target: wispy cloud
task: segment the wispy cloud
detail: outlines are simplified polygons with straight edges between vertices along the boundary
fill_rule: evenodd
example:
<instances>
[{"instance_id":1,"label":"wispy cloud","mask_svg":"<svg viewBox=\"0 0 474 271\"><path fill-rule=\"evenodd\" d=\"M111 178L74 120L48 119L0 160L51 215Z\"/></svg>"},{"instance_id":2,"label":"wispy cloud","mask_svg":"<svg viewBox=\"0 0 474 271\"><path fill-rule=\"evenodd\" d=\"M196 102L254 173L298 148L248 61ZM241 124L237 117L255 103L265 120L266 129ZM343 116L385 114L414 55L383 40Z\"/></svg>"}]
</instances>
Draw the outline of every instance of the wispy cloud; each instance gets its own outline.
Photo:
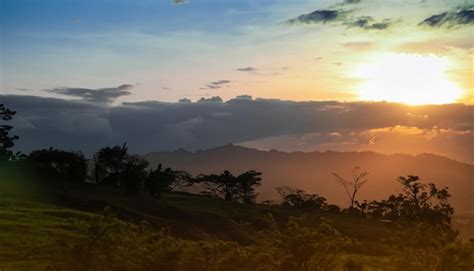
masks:
<instances>
[{"instance_id":1,"label":"wispy cloud","mask_svg":"<svg viewBox=\"0 0 474 271\"><path fill-rule=\"evenodd\" d=\"M73 97L79 98L85 101L96 103L110 103L122 96L126 96L131 94L130 90L135 86L128 84L124 84L117 87L103 88L94 89L80 88L58 88L46 90L45 91L52 93Z\"/></svg>"},{"instance_id":2,"label":"wispy cloud","mask_svg":"<svg viewBox=\"0 0 474 271\"><path fill-rule=\"evenodd\" d=\"M367 30L384 30L388 28L394 23L392 19L384 19L380 21L377 21L370 16L360 16L360 17L348 19L349 20L345 20L343 24L349 27L353 27L362 29Z\"/></svg>"},{"instance_id":3,"label":"wispy cloud","mask_svg":"<svg viewBox=\"0 0 474 271\"><path fill-rule=\"evenodd\" d=\"M200 88L203 89L217 89L221 88L225 86L229 86L229 84L233 81L229 80L218 80L209 83L205 85L205 87Z\"/></svg>"},{"instance_id":4,"label":"wispy cloud","mask_svg":"<svg viewBox=\"0 0 474 271\"><path fill-rule=\"evenodd\" d=\"M346 13L346 12L334 9L323 9L319 10L316 10L310 13L301 15L295 18L290 19L286 21L289 24L295 24L299 23L304 24L325 23L340 20Z\"/></svg>"},{"instance_id":5,"label":"wispy cloud","mask_svg":"<svg viewBox=\"0 0 474 271\"><path fill-rule=\"evenodd\" d=\"M249 66L249 67L242 68L238 68L237 71L248 72L253 72L257 71L257 68Z\"/></svg>"}]
</instances>

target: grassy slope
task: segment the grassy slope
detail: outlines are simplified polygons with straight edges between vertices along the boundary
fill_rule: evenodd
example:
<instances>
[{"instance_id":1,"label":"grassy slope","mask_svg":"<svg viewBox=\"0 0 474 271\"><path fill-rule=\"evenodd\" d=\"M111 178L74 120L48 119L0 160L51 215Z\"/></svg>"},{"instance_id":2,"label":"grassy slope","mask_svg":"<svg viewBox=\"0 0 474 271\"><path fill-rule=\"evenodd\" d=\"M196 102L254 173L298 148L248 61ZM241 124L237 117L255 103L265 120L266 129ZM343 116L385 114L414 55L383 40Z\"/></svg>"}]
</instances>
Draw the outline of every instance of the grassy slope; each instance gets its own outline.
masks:
<instances>
[{"instance_id":1,"label":"grassy slope","mask_svg":"<svg viewBox=\"0 0 474 271\"><path fill-rule=\"evenodd\" d=\"M71 242L83 235L83 227L80 222L89 219L106 206L111 206L114 213L121 219L135 221L146 220L159 227L168 227L171 233L184 239L198 240L205 239L220 239L236 241L243 244L250 243L259 230L264 228L263 216L271 212L279 224L285 224L289 216L304 215L299 211L279 206L257 205L246 205L187 194L173 193L166 195L161 203L148 197L126 196L105 191L89 190L71 193L65 198L42 197L32 200L29 196L16 197L11 195L0 197L0 270L42 270L57 248L58 242ZM376 270L369 267L383 266L389 244L389 238L396 230L375 221L370 222L346 215L332 214L310 213L308 218L316 224L322 216L341 232L365 244L349 252L357 255L358 259L367 264L368 270ZM364 250L363 246L371 249Z\"/></svg>"},{"instance_id":2,"label":"grassy slope","mask_svg":"<svg viewBox=\"0 0 474 271\"><path fill-rule=\"evenodd\" d=\"M74 210L61 208L53 205L21 200L1 199L0 202L0 266L1 270L39 270L43 269L46 263L54 253L58 242L62 240L73 240L79 237L82 229L75 224L76 219L87 219L91 214Z\"/></svg>"}]
</instances>

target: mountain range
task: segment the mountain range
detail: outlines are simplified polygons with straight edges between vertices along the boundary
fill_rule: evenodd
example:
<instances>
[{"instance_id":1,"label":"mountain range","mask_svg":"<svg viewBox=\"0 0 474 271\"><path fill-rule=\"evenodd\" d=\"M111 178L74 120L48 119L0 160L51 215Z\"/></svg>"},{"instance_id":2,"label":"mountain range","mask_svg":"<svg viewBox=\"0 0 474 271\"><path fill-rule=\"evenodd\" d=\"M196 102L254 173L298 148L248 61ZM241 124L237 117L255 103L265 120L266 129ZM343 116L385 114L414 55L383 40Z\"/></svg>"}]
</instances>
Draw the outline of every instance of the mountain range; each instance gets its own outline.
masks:
<instances>
[{"instance_id":1,"label":"mountain range","mask_svg":"<svg viewBox=\"0 0 474 271\"><path fill-rule=\"evenodd\" d=\"M336 182L333 172L345 178L350 179L353 167L359 167L363 170L369 172L368 181L361 189L358 197L359 201L366 200L382 199L402 191L402 187L396 180L399 176L418 175L424 183L433 182L439 187L449 187L449 191L452 196L451 202L455 209L456 213L474 213L474 165L456 161L443 156L432 154L409 155L405 154L393 154L389 155L372 152L337 152L333 151L319 152L284 152L275 150L265 151L230 144L210 149L193 152L180 149L172 152L155 152L144 155L145 159L149 161L154 168L160 163L167 167L171 167L175 169L185 170L194 175L202 173L216 173L228 170L235 174L250 170L256 170L263 173L263 180L261 185L258 189L259 194L258 201L268 200L279 201L279 196L275 189L280 186L288 186L300 189L326 197L329 202L346 207L349 202L343 187Z\"/></svg>"}]
</instances>

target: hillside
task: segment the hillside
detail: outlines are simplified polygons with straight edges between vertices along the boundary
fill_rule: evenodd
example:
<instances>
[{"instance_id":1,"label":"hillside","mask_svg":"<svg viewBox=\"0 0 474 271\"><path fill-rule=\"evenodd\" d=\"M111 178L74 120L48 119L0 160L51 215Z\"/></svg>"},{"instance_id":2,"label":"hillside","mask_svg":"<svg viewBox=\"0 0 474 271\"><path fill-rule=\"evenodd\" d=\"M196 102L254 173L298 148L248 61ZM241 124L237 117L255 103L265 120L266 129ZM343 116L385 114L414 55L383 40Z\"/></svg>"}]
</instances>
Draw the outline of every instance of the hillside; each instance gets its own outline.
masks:
<instances>
[{"instance_id":1,"label":"hillside","mask_svg":"<svg viewBox=\"0 0 474 271\"><path fill-rule=\"evenodd\" d=\"M380 199L400 191L400 185L395 181L397 177L405 175L416 175L426 182L432 182L441 187L448 186L452 197L451 201L458 214L474 212L474 165L458 162L445 157L431 154L421 154L416 156L401 154L387 155L371 152L298 152L264 151L231 145L219 147L202 151L192 152L181 150L170 152L157 152L148 154L143 157L154 166L161 163L167 166L188 171L193 174L218 172L226 169L236 173L252 169L263 172L264 180L259 190L259 200L278 200L278 196L275 190L276 187L285 185L295 187L324 196L331 202L343 206L347 206L347 198L342 188L335 182L331 172L335 172L345 177L349 177L353 167L358 166L369 172L369 181L361 191L359 199Z\"/></svg>"}]
</instances>

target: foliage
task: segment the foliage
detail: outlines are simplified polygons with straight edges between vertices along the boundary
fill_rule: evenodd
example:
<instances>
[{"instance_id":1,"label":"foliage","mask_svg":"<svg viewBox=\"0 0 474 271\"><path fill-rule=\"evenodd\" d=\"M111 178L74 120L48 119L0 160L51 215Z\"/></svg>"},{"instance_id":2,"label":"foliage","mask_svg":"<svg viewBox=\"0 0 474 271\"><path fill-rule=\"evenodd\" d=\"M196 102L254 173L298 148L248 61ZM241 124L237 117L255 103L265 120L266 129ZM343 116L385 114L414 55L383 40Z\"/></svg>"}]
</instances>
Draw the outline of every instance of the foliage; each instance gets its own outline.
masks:
<instances>
[{"instance_id":1,"label":"foliage","mask_svg":"<svg viewBox=\"0 0 474 271\"><path fill-rule=\"evenodd\" d=\"M69 152L50 148L48 149L38 150L32 151L29 155L27 160L33 167L40 177L43 180L51 182L60 182L64 183L68 182L77 183L82 183L85 181L87 172L87 162L81 152Z\"/></svg>"},{"instance_id":2,"label":"foliage","mask_svg":"<svg viewBox=\"0 0 474 271\"><path fill-rule=\"evenodd\" d=\"M123 184L123 187L126 193L136 193L142 191L145 182L147 177L147 172L146 170L149 164L148 162L138 156L134 155L133 156L129 156L125 163L124 169L119 175L120 184Z\"/></svg>"},{"instance_id":3,"label":"foliage","mask_svg":"<svg viewBox=\"0 0 474 271\"><path fill-rule=\"evenodd\" d=\"M269 242L271 247L279 249L279 254L282 259L281 270L293 270L297 271L316 270L333 270L337 265L338 255L342 252L342 248L348 240L332 227L328 222L324 220L316 226L309 226L303 217L290 217L285 230L279 230L271 216L267 217L271 224L271 231Z\"/></svg>"},{"instance_id":4,"label":"foliage","mask_svg":"<svg viewBox=\"0 0 474 271\"><path fill-rule=\"evenodd\" d=\"M293 270L297 271L316 270L333 270L337 263L337 257L341 250L344 238L325 221L316 227L305 226L302 218L291 218L286 227L282 230L277 226L272 216L268 216L269 227L253 244L244 246L234 242L217 240L213 241L188 241L173 237L165 230L153 231L147 222L143 221L136 225L117 220L107 212L90 221L86 226L86 235L74 244L62 243L57 255L57 261L49 266L49 270L139 270L200 271L247 270L276 271Z\"/></svg>"},{"instance_id":5,"label":"foliage","mask_svg":"<svg viewBox=\"0 0 474 271\"><path fill-rule=\"evenodd\" d=\"M283 186L276 189L282 200L283 205L308 209L313 209L333 211L339 212L339 207L335 205L328 205L326 198L323 197L316 194L308 194L303 190L291 188L292 187Z\"/></svg>"},{"instance_id":6,"label":"foliage","mask_svg":"<svg viewBox=\"0 0 474 271\"><path fill-rule=\"evenodd\" d=\"M20 138L16 135L10 136L10 132L13 127L10 125L1 122L0 129L0 161L10 160L14 155L10 149L14 146L14 141ZM11 110L7 108L2 104L0 104L0 120L4 122L11 121L16 112Z\"/></svg>"},{"instance_id":7,"label":"foliage","mask_svg":"<svg viewBox=\"0 0 474 271\"><path fill-rule=\"evenodd\" d=\"M105 147L97 151L93 158L94 162L95 170L95 179L97 184L112 184L120 187L120 175L125 167L126 162L129 157L128 148L125 142L122 147L118 146L109 147Z\"/></svg>"},{"instance_id":8,"label":"foliage","mask_svg":"<svg viewBox=\"0 0 474 271\"><path fill-rule=\"evenodd\" d=\"M397 270L421 270L430 271L435 270L440 271L463 270L467 270L474 265L474 246L472 242L462 242L455 239L456 235L453 231L448 231L439 225L434 225L427 223L419 223L412 227L405 227L403 233L395 238L396 243L399 247L394 259Z\"/></svg>"},{"instance_id":9,"label":"foliage","mask_svg":"<svg viewBox=\"0 0 474 271\"><path fill-rule=\"evenodd\" d=\"M399 177L398 182L403 185L403 192L398 195L391 195L387 200L366 202L361 205L361 209L366 213L374 217L389 219L393 221L412 222L425 222L434 225L440 225L446 228L450 228L451 217L454 212L448 201L450 197L447 187L442 189L438 189L435 184L431 183L425 184L420 181L419 177L410 175L406 177Z\"/></svg>"},{"instance_id":10,"label":"foliage","mask_svg":"<svg viewBox=\"0 0 474 271\"><path fill-rule=\"evenodd\" d=\"M246 203L250 203L255 201L257 195L255 191L256 187L260 186L262 173L254 171L248 171L236 176L226 170L222 173L218 175L214 174L207 175L201 174L195 180L196 183L200 183L204 188L203 193L218 198L222 198L226 200L238 201Z\"/></svg>"},{"instance_id":11,"label":"foliage","mask_svg":"<svg viewBox=\"0 0 474 271\"><path fill-rule=\"evenodd\" d=\"M187 182L192 178L187 172L183 171L176 171L170 168L163 169L160 163L155 170L151 170L148 175L145 183L145 187L149 192L151 196L155 196L159 198L161 197L162 193L172 191L175 186L182 182Z\"/></svg>"},{"instance_id":12,"label":"foliage","mask_svg":"<svg viewBox=\"0 0 474 271\"><path fill-rule=\"evenodd\" d=\"M104 184L122 188L126 192L140 192L147 176L146 170L149 163L138 156L130 155L126 143L121 146L106 147L101 149L94 155L95 179L97 184Z\"/></svg>"}]
</instances>

